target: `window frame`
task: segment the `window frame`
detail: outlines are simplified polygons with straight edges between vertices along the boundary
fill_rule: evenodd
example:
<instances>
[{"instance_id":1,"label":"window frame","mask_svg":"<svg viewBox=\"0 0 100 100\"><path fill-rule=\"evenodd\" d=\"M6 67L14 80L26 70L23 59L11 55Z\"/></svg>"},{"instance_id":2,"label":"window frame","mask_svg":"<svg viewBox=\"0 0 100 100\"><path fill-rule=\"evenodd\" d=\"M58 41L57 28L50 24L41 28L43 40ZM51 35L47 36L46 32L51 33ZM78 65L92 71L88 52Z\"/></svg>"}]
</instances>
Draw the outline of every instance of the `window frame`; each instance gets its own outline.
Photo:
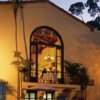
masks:
<instances>
[{"instance_id":1,"label":"window frame","mask_svg":"<svg viewBox=\"0 0 100 100\"><path fill-rule=\"evenodd\" d=\"M64 63L64 45L61 37L58 33L57 31L50 27L46 26L41 26L37 28L32 32L32 33L30 37L30 60L31 58L31 46L33 45L34 46L35 44L36 48L36 59L35 57L36 61L36 78L32 78L30 73L30 81L34 80L34 81L38 82L38 44L45 45L53 46L57 48L60 48L61 52L61 80L59 80L59 83L64 83L64 76L63 78L64 74L64 67L63 69ZM49 29L53 31L54 31L54 32L57 36L60 41L60 45L50 44L45 43L41 42L33 42L31 41L32 37L34 34L36 30L41 29L43 28ZM31 67L30 70L31 72ZM57 59L57 58L56 57L56 59Z\"/></svg>"}]
</instances>

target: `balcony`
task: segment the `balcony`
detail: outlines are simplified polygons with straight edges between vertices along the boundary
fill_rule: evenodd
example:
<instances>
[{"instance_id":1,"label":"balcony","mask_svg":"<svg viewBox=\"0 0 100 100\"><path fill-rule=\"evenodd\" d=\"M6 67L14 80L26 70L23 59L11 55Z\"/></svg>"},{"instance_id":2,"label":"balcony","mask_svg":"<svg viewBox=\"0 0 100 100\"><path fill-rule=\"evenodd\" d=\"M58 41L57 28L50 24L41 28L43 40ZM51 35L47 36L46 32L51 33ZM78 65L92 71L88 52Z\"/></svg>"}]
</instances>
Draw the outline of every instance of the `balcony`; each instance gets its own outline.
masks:
<instances>
[{"instance_id":1,"label":"balcony","mask_svg":"<svg viewBox=\"0 0 100 100\"><path fill-rule=\"evenodd\" d=\"M22 91L27 92L25 91L29 89L29 87L33 87L37 84L38 84L42 83L54 88L58 89L57 90L55 93L55 99L59 93L60 92L65 89L70 89L71 90L70 97L76 98L74 99L77 100L80 98L84 98L84 100L86 100L87 91L82 91L82 97L81 95L80 86L77 84L79 83L77 83L68 76L70 75L64 74L64 83L63 84L59 83L55 78L56 81L51 80L53 81L49 81L49 80L51 76L49 77L48 78L47 74L44 74L43 79L42 80L38 79L38 82L30 82L29 77L28 75L27 77L27 75L22 78L24 78L22 82Z\"/></svg>"},{"instance_id":2,"label":"balcony","mask_svg":"<svg viewBox=\"0 0 100 100\"><path fill-rule=\"evenodd\" d=\"M44 76L39 76L37 80L39 81L37 83L48 83L52 84L50 83L55 84L68 84L72 85L76 85L80 84L78 83L69 76L69 75L64 73L64 82L63 83L59 81L59 80L56 75L56 73L52 73L46 72L48 73L44 73L43 75ZM24 73L20 76L23 76L21 78L22 82L35 82L35 83L37 82L33 80L35 79L32 80L30 77L29 73ZM42 75L42 71L41 74Z\"/></svg>"},{"instance_id":3,"label":"balcony","mask_svg":"<svg viewBox=\"0 0 100 100\"><path fill-rule=\"evenodd\" d=\"M38 82L32 81L30 78L29 74L28 73L26 74L27 73L21 75L22 84L24 84L21 86L26 86L27 87L31 85L33 85L33 86L38 83L43 83L51 85L53 85L53 87L63 87L61 86L65 87L69 87L72 88L73 86L73 88L78 86L79 87L75 82L75 81L72 80L69 76L69 75L64 74L64 83L61 83L56 76L56 74L54 77L53 73L46 73L42 76L44 77L39 77L38 80Z\"/></svg>"}]
</instances>

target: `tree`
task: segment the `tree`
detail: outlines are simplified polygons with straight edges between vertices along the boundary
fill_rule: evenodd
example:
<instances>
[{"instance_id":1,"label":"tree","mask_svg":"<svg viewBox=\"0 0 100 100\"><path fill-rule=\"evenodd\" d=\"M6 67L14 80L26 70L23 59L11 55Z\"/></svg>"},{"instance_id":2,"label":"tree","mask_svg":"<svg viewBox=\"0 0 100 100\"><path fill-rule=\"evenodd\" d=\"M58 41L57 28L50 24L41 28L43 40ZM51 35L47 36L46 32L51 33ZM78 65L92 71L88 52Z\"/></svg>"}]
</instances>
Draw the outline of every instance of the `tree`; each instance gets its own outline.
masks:
<instances>
[{"instance_id":1,"label":"tree","mask_svg":"<svg viewBox=\"0 0 100 100\"><path fill-rule=\"evenodd\" d=\"M98 14L98 15L95 19L95 20L91 20L92 21L87 22L87 24L93 26L93 27L98 29L99 30L100 30L99 26L100 28L100 20L99 16L100 18L99 12L100 14L100 6L98 4L99 0L87 0L86 3L81 2L77 2L71 5L70 4L69 11L70 12L74 15L79 16L81 15L82 21L83 19L82 15L84 10L87 9L87 12L91 15L89 16L93 17L93 19L95 18L94 17ZM98 21L95 21L97 20L98 18Z\"/></svg>"},{"instance_id":2,"label":"tree","mask_svg":"<svg viewBox=\"0 0 100 100\"><path fill-rule=\"evenodd\" d=\"M70 11L73 15L77 15L78 16L82 14L83 12L83 10L87 9L87 10L90 15L90 16L94 17L97 13L100 13L100 7L98 5L99 0L87 0L87 2L85 3L81 2L77 2L73 4L71 4L69 8L69 13Z\"/></svg>"},{"instance_id":3,"label":"tree","mask_svg":"<svg viewBox=\"0 0 100 100\"><path fill-rule=\"evenodd\" d=\"M69 10L73 15L77 15L78 16L83 14L83 10L85 9L84 4L82 2L79 2L72 4L69 9ZM83 19L82 15L81 18Z\"/></svg>"},{"instance_id":4,"label":"tree","mask_svg":"<svg viewBox=\"0 0 100 100\"><path fill-rule=\"evenodd\" d=\"M85 7L88 7L88 12L91 16L95 16L96 14L100 12L100 7L98 5L99 0L87 0L86 4L85 2Z\"/></svg>"},{"instance_id":5,"label":"tree","mask_svg":"<svg viewBox=\"0 0 100 100\"><path fill-rule=\"evenodd\" d=\"M89 82L89 78L86 67L85 68L82 64L78 63L73 63L68 61L64 61L64 66L66 70L66 71L69 75L72 80L73 80L75 84L79 84L80 85L81 93L81 99L82 97L83 89L84 91L87 87Z\"/></svg>"},{"instance_id":6,"label":"tree","mask_svg":"<svg viewBox=\"0 0 100 100\"><path fill-rule=\"evenodd\" d=\"M100 30L100 16L96 17L96 18L93 22L93 20L87 22L87 24L93 26L95 29Z\"/></svg>"}]
</instances>

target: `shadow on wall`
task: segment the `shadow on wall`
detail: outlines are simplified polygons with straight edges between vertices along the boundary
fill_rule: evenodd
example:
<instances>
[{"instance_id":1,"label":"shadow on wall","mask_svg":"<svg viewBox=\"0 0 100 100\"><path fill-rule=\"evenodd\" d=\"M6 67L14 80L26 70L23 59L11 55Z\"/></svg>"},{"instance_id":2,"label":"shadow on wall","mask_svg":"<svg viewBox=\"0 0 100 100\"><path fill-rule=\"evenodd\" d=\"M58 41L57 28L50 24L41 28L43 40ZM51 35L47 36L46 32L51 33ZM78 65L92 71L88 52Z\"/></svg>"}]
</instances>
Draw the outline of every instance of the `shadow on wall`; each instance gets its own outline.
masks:
<instances>
[{"instance_id":1,"label":"shadow on wall","mask_svg":"<svg viewBox=\"0 0 100 100\"><path fill-rule=\"evenodd\" d=\"M94 80L95 82L95 87L89 89L88 95L89 97L88 96L89 100L90 100L91 97L91 100L98 100L100 99L96 99L100 97L99 94L100 89L98 87L98 83L100 83L100 77L99 79L100 73L100 69L99 71L100 67L100 34L98 33L94 33L90 32L92 33L79 34L76 36L75 37L77 44L79 48L78 49L82 48L81 49L80 52L82 61L89 65L89 73L92 78L96 80ZM94 91L98 91L95 93L94 95Z\"/></svg>"},{"instance_id":2,"label":"shadow on wall","mask_svg":"<svg viewBox=\"0 0 100 100\"><path fill-rule=\"evenodd\" d=\"M16 94L17 92L14 88L14 87L9 84L6 84L6 93L7 95L11 95L15 96L15 92Z\"/></svg>"},{"instance_id":3,"label":"shadow on wall","mask_svg":"<svg viewBox=\"0 0 100 100\"><path fill-rule=\"evenodd\" d=\"M70 98L71 89L67 89L69 88L62 90L62 93L59 93L57 97L57 100L65 100L69 98Z\"/></svg>"}]
</instances>

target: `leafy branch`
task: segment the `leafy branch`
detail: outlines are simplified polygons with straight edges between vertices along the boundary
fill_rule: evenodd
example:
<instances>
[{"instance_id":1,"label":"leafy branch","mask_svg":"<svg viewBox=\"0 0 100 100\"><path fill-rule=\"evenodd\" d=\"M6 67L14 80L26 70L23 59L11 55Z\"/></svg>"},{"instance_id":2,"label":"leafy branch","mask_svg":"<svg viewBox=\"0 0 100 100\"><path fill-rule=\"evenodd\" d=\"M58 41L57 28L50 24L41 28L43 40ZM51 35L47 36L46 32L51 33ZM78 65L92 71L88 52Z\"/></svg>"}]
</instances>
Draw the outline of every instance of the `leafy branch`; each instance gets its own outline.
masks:
<instances>
[{"instance_id":1,"label":"leafy branch","mask_svg":"<svg viewBox=\"0 0 100 100\"><path fill-rule=\"evenodd\" d=\"M30 59L25 59L21 56L21 52L16 52L15 50L14 55L14 57L18 59L18 60L13 61L12 64L16 65L19 64L20 66L20 70L21 72L25 72L29 71L31 62Z\"/></svg>"}]
</instances>

